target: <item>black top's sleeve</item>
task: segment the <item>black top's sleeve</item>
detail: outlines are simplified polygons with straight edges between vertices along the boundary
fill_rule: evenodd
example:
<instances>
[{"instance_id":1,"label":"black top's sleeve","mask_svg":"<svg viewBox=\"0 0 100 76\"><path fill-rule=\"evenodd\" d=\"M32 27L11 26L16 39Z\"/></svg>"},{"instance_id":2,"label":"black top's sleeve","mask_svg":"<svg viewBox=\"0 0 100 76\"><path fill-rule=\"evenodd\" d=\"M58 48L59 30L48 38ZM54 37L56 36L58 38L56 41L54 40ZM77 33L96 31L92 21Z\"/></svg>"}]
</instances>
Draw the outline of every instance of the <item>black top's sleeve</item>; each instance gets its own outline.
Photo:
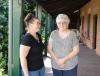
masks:
<instances>
[{"instance_id":1,"label":"black top's sleeve","mask_svg":"<svg viewBox=\"0 0 100 76\"><path fill-rule=\"evenodd\" d=\"M21 43L21 45L29 46L33 46L32 45L31 37L27 35L26 35L22 38Z\"/></svg>"}]
</instances>

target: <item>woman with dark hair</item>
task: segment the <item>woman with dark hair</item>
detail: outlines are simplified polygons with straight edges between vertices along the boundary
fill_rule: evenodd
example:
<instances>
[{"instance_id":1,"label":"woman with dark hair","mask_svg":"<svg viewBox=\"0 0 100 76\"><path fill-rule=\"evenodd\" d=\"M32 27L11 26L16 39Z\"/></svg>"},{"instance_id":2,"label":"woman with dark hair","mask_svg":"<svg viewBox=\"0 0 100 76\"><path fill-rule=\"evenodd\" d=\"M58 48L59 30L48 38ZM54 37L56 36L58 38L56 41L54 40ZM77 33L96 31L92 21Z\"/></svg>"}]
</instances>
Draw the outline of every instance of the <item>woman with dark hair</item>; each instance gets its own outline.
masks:
<instances>
[{"instance_id":1,"label":"woman with dark hair","mask_svg":"<svg viewBox=\"0 0 100 76\"><path fill-rule=\"evenodd\" d=\"M42 54L44 46L42 42L40 34L38 33L40 29L41 25L41 24L40 20L31 13L30 13L25 17L24 21L26 25L27 31L25 35L23 36L20 46L20 59L22 70L22 76L44 76L45 72L43 60L43 56Z\"/></svg>"}]
</instances>

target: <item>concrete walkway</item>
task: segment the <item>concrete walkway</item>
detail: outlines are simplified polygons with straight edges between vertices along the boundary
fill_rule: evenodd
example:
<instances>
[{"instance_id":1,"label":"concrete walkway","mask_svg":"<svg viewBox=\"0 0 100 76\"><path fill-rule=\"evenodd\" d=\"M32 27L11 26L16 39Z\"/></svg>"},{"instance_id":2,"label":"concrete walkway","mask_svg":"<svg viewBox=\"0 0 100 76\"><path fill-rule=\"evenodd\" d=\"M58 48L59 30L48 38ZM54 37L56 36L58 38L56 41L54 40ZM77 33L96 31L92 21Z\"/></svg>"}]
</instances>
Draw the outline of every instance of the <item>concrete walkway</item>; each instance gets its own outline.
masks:
<instances>
[{"instance_id":1,"label":"concrete walkway","mask_svg":"<svg viewBox=\"0 0 100 76\"><path fill-rule=\"evenodd\" d=\"M95 51L85 47L82 45L80 45L80 50L79 57L79 61L78 72L78 76L100 76L100 56L97 56L95 52ZM52 71L51 65L51 61L49 57L45 57L44 60L46 68L46 76L53 76Z\"/></svg>"},{"instance_id":2,"label":"concrete walkway","mask_svg":"<svg viewBox=\"0 0 100 76\"><path fill-rule=\"evenodd\" d=\"M79 61L78 74L78 76L100 76L100 56L97 56L95 50L90 49L85 47L81 45L80 48L81 48L80 51L79 58L80 56Z\"/></svg>"}]
</instances>

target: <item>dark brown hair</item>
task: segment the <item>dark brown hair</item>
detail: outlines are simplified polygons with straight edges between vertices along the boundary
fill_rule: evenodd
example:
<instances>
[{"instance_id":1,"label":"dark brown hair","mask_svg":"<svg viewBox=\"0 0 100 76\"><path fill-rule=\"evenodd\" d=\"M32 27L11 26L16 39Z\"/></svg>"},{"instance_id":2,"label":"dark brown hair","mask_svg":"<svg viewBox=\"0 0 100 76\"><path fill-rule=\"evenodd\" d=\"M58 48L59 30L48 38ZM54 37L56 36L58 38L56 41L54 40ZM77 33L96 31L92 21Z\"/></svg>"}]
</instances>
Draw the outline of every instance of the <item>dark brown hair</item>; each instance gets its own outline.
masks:
<instances>
[{"instance_id":1,"label":"dark brown hair","mask_svg":"<svg viewBox=\"0 0 100 76\"><path fill-rule=\"evenodd\" d=\"M39 19L31 13L28 13L25 18L24 21L27 27L28 27L30 22L31 24L34 20L35 19Z\"/></svg>"}]
</instances>

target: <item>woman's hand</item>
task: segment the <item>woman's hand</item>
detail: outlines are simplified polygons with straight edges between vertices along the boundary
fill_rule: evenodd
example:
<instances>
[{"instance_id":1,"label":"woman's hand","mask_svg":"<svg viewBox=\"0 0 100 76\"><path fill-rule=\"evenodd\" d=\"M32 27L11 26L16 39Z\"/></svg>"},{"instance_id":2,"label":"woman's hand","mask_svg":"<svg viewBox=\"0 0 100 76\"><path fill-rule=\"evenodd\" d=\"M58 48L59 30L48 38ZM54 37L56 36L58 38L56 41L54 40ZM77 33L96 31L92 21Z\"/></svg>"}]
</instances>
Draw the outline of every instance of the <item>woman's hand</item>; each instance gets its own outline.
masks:
<instances>
[{"instance_id":1,"label":"woman's hand","mask_svg":"<svg viewBox=\"0 0 100 76\"><path fill-rule=\"evenodd\" d=\"M60 58L62 59L56 59L56 63L61 67L63 68L65 64L65 62L64 58Z\"/></svg>"}]
</instances>

